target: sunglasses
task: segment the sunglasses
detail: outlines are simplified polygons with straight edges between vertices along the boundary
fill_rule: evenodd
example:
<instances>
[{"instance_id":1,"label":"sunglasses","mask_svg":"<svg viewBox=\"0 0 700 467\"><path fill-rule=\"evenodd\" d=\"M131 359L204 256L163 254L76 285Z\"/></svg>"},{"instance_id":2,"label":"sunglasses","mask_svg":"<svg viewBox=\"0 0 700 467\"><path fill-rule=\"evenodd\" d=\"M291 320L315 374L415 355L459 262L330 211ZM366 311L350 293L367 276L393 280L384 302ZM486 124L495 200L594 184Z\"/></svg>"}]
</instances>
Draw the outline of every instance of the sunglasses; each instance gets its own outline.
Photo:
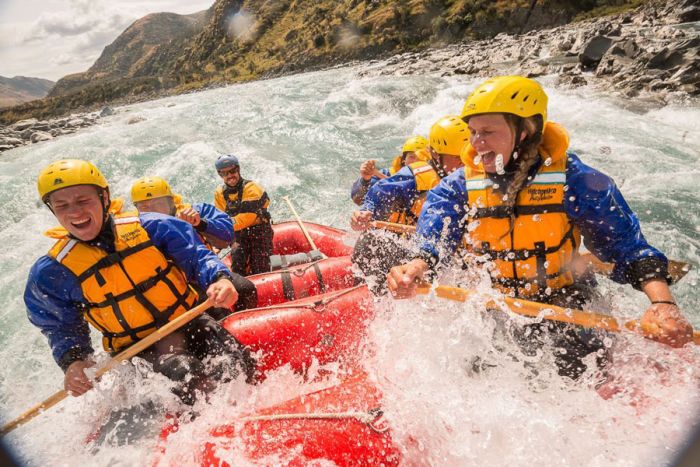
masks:
<instances>
[{"instance_id":1,"label":"sunglasses","mask_svg":"<svg viewBox=\"0 0 700 467\"><path fill-rule=\"evenodd\" d=\"M239 167L233 167L229 169L219 170L218 173L221 177L225 177L229 175L239 173L240 169Z\"/></svg>"}]
</instances>

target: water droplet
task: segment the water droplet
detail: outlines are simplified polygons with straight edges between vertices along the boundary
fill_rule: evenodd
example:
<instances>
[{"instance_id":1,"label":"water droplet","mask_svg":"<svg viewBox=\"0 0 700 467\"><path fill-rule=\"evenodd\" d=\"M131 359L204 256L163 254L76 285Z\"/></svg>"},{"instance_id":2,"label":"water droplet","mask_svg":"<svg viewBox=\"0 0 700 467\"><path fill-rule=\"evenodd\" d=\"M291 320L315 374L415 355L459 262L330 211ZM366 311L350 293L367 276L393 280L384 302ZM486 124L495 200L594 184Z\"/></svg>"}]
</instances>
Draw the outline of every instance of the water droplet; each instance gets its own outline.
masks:
<instances>
[{"instance_id":1,"label":"water droplet","mask_svg":"<svg viewBox=\"0 0 700 467\"><path fill-rule=\"evenodd\" d=\"M569 188L568 185L564 185L563 190L564 192L568 191Z\"/></svg>"},{"instance_id":2,"label":"water droplet","mask_svg":"<svg viewBox=\"0 0 700 467\"><path fill-rule=\"evenodd\" d=\"M514 160L517 160L519 156L518 152L516 151L514 151L512 156Z\"/></svg>"},{"instance_id":3,"label":"water droplet","mask_svg":"<svg viewBox=\"0 0 700 467\"><path fill-rule=\"evenodd\" d=\"M503 175L505 173L503 159L503 155L501 154L497 154L495 159L496 171L499 175Z\"/></svg>"},{"instance_id":4,"label":"water droplet","mask_svg":"<svg viewBox=\"0 0 700 467\"><path fill-rule=\"evenodd\" d=\"M533 221L537 222L541 221L541 216L539 214L535 214L535 216L534 214L532 218L533 220Z\"/></svg>"},{"instance_id":5,"label":"water droplet","mask_svg":"<svg viewBox=\"0 0 700 467\"><path fill-rule=\"evenodd\" d=\"M552 289L549 287L548 286L545 290L545 294L549 296L550 295L552 294Z\"/></svg>"},{"instance_id":6,"label":"water droplet","mask_svg":"<svg viewBox=\"0 0 700 467\"><path fill-rule=\"evenodd\" d=\"M550 166L552 163L552 159L551 157L547 157L549 158L545 159L544 164L546 166Z\"/></svg>"},{"instance_id":7,"label":"water droplet","mask_svg":"<svg viewBox=\"0 0 700 467\"><path fill-rule=\"evenodd\" d=\"M500 185L496 183L494 183L493 188L496 189L500 188Z\"/></svg>"},{"instance_id":8,"label":"water droplet","mask_svg":"<svg viewBox=\"0 0 700 467\"><path fill-rule=\"evenodd\" d=\"M567 199L570 201L575 201L576 199L576 197L575 196L571 196Z\"/></svg>"},{"instance_id":9,"label":"water droplet","mask_svg":"<svg viewBox=\"0 0 700 467\"><path fill-rule=\"evenodd\" d=\"M480 164L482 159L481 155L478 155L478 154L474 157L473 161L475 165L479 165Z\"/></svg>"}]
</instances>

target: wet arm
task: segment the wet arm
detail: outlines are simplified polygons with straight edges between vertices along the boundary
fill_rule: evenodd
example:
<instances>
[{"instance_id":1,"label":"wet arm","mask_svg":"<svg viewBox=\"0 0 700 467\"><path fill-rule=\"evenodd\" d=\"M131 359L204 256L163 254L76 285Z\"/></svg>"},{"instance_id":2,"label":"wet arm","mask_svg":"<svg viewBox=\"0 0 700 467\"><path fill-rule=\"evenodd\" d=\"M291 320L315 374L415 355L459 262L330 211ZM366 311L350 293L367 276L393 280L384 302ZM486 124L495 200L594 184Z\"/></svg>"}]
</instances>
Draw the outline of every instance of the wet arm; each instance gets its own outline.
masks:
<instances>
[{"instance_id":1,"label":"wet arm","mask_svg":"<svg viewBox=\"0 0 700 467\"><path fill-rule=\"evenodd\" d=\"M189 223L176 218L154 213L144 213L140 215L143 227L148 233L155 247L168 257L183 271L190 282L197 283L205 290L223 275L230 278L232 273L218 258L215 254L204 245L194 229Z\"/></svg>"},{"instance_id":2,"label":"wet arm","mask_svg":"<svg viewBox=\"0 0 700 467\"><path fill-rule=\"evenodd\" d=\"M615 265L611 278L618 283L630 283L635 289L640 289L645 281L656 279L666 281L668 277L667 258L658 250L649 244L642 233L638 219L611 178L583 164L576 156L571 155L567 170L567 189L565 201L566 212L581 232L586 247L602 261L611 262Z\"/></svg>"},{"instance_id":3,"label":"wet arm","mask_svg":"<svg viewBox=\"0 0 700 467\"><path fill-rule=\"evenodd\" d=\"M80 309L80 304L85 302L82 293L76 278L67 269L45 255L36 262L30 272L24 295L29 321L38 328L47 339L55 362L65 371L74 361L85 360L94 352L90 338L89 329Z\"/></svg>"}]
</instances>

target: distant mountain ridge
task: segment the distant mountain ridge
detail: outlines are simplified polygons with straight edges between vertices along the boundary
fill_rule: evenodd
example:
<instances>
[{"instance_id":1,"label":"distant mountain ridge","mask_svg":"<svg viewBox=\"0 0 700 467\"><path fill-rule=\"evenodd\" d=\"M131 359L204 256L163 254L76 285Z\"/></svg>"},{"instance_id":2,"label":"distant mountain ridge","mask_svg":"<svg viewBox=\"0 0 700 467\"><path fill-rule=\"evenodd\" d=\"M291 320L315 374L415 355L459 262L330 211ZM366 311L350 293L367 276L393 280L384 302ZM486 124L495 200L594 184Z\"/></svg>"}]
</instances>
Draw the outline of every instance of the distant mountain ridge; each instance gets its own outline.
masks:
<instances>
[{"instance_id":1,"label":"distant mountain ridge","mask_svg":"<svg viewBox=\"0 0 700 467\"><path fill-rule=\"evenodd\" d=\"M0 76L0 108L8 107L36 99L44 98L55 84L55 82L45 79L21 76L17 76L10 78Z\"/></svg>"},{"instance_id":2,"label":"distant mountain ridge","mask_svg":"<svg viewBox=\"0 0 700 467\"><path fill-rule=\"evenodd\" d=\"M216 0L210 9L190 15L158 13L141 18L126 29L102 54L88 71L65 76L56 85L47 98L0 112L0 122L6 123L29 117L47 118L87 107L96 107L118 99L125 100L152 97L163 91L178 93L213 84L243 81L443 45L470 38L492 37L501 32L513 33L570 22L580 12L611 5L615 8L627 8L643 0L358 0Z\"/></svg>"},{"instance_id":3,"label":"distant mountain ridge","mask_svg":"<svg viewBox=\"0 0 700 467\"><path fill-rule=\"evenodd\" d=\"M94 86L96 82L111 82L117 80L129 80L140 77L158 75L160 70L167 64L175 60L186 40L201 30L204 26L208 14L207 10L189 15L182 15L171 13L156 13L150 14L134 22L114 41L104 49L97 61L85 72L68 75L60 79L48 97L54 97L80 91L87 87Z\"/></svg>"}]
</instances>

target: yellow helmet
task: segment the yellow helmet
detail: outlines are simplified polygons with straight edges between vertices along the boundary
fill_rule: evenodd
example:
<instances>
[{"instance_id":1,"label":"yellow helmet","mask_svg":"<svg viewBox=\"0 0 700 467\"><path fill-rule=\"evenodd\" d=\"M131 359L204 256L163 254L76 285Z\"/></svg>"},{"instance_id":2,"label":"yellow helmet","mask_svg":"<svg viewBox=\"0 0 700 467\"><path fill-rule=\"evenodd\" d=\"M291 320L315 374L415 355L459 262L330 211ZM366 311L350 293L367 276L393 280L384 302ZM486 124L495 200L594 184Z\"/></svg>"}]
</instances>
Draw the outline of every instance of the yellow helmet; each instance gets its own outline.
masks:
<instances>
[{"instance_id":1,"label":"yellow helmet","mask_svg":"<svg viewBox=\"0 0 700 467\"><path fill-rule=\"evenodd\" d=\"M520 76L505 76L490 78L477 87L467 99L460 116L465 120L474 115L489 113L510 113L525 118L541 114L544 123L547 118L547 108L548 98L540 84L531 79Z\"/></svg>"},{"instance_id":2,"label":"yellow helmet","mask_svg":"<svg viewBox=\"0 0 700 467\"><path fill-rule=\"evenodd\" d=\"M131 193L131 199L133 203L135 203L151 199L167 196L173 197L174 196L168 183L163 178L157 177L143 177L132 184Z\"/></svg>"},{"instance_id":3,"label":"yellow helmet","mask_svg":"<svg viewBox=\"0 0 700 467\"><path fill-rule=\"evenodd\" d=\"M50 164L41 171L37 180L37 186L40 197L45 203L48 196L55 191L65 188L80 185L93 185L103 189L108 189L108 182L96 166L89 162L77 159L67 159L54 162Z\"/></svg>"},{"instance_id":4,"label":"yellow helmet","mask_svg":"<svg viewBox=\"0 0 700 467\"><path fill-rule=\"evenodd\" d=\"M424 137L420 136L414 136L406 140L402 148L402 153L409 152L415 152L428 146L428 141Z\"/></svg>"},{"instance_id":5,"label":"yellow helmet","mask_svg":"<svg viewBox=\"0 0 700 467\"><path fill-rule=\"evenodd\" d=\"M459 157L462 147L470 139L470 132L467 124L459 116L447 116L440 119L431 127L429 136L431 148L440 154L444 154Z\"/></svg>"}]
</instances>

